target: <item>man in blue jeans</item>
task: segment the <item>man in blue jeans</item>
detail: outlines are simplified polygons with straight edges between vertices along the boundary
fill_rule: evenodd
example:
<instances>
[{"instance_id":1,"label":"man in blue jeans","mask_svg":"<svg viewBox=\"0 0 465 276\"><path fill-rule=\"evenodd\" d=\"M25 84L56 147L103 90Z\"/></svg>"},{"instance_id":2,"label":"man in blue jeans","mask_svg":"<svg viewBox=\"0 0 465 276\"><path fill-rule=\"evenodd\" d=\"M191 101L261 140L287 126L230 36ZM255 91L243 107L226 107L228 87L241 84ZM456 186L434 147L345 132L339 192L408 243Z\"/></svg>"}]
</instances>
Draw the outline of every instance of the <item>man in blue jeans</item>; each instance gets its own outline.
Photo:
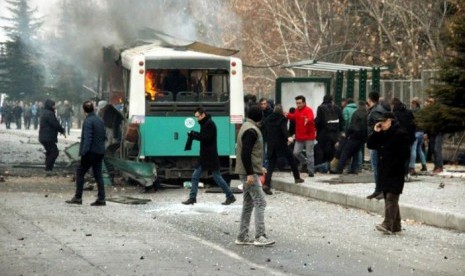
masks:
<instances>
[{"instance_id":1,"label":"man in blue jeans","mask_svg":"<svg viewBox=\"0 0 465 276\"><path fill-rule=\"evenodd\" d=\"M262 118L262 114L257 106L251 106L248 112L246 122L243 123L239 131L237 139L236 158L236 171L239 175L240 179L243 184L243 204L241 216L240 230L234 244L241 245L270 246L276 242L270 239L266 236L265 225L265 214L266 203L265 196L258 176L262 174L266 171L262 166L263 150L263 137L258 125ZM254 210L255 234L255 239L249 239L249 227L252 213Z\"/></svg>"},{"instance_id":2,"label":"man in blue jeans","mask_svg":"<svg viewBox=\"0 0 465 276\"><path fill-rule=\"evenodd\" d=\"M215 124L211 118L202 107L198 107L195 112L194 115L200 125L200 132L192 131L188 132L189 139L200 141L200 154L199 161L194 170L191 181L192 185L188 200L181 202L186 205L193 204L197 202L196 200L199 180L202 174L206 170L211 171L214 180L219 187L221 187L226 196L226 201L221 204L228 205L236 201L236 200L230 188L221 175L220 170L220 165L217 148L217 129Z\"/></svg>"},{"instance_id":3,"label":"man in blue jeans","mask_svg":"<svg viewBox=\"0 0 465 276\"><path fill-rule=\"evenodd\" d=\"M84 182L84 177L87 171L92 168L94 177L98 188L98 199L90 205L93 206L106 206L105 195L105 191L102 172L102 167L105 150L105 144L106 136L104 123L102 119L95 114L93 104L90 100L83 103L83 109L86 115L82 128L80 147L79 154L81 156L81 160L76 171L76 189L75 196L70 200L65 202L69 204L82 204L82 198Z\"/></svg>"}]
</instances>

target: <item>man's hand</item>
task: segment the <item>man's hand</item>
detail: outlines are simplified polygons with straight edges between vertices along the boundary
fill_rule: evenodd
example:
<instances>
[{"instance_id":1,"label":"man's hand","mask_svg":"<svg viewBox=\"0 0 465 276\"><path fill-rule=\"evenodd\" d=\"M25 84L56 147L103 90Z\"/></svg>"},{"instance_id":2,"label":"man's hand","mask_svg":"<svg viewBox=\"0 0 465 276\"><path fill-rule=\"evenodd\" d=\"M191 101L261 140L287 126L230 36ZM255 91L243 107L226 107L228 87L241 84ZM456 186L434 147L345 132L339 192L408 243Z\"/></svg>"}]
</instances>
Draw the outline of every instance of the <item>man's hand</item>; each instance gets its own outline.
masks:
<instances>
[{"instance_id":1,"label":"man's hand","mask_svg":"<svg viewBox=\"0 0 465 276\"><path fill-rule=\"evenodd\" d=\"M382 129L382 122L379 122L375 124L374 129L375 132L380 132Z\"/></svg>"},{"instance_id":2,"label":"man's hand","mask_svg":"<svg viewBox=\"0 0 465 276\"><path fill-rule=\"evenodd\" d=\"M292 137L288 137L287 142L288 145L292 144L294 142L294 138L291 136Z\"/></svg>"},{"instance_id":3,"label":"man's hand","mask_svg":"<svg viewBox=\"0 0 465 276\"><path fill-rule=\"evenodd\" d=\"M246 184L250 186L251 185L253 185L254 181L254 175L247 175Z\"/></svg>"},{"instance_id":4,"label":"man's hand","mask_svg":"<svg viewBox=\"0 0 465 276\"><path fill-rule=\"evenodd\" d=\"M304 120L304 125L307 125L308 121L308 119L306 116Z\"/></svg>"}]
</instances>

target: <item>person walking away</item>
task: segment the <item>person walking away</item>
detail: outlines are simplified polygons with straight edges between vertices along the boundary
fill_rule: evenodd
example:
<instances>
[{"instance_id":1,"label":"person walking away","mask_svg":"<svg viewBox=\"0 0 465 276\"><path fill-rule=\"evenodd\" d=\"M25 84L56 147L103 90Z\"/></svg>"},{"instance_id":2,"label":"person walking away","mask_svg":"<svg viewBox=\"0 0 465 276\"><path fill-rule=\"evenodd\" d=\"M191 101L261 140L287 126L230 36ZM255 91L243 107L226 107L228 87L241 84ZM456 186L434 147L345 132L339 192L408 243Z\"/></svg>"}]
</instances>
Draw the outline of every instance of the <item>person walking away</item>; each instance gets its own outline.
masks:
<instances>
[{"instance_id":1,"label":"person walking away","mask_svg":"<svg viewBox=\"0 0 465 276\"><path fill-rule=\"evenodd\" d=\"M343 128L343 122L342 111L338 106L334 104L333 99L331 95L325 95L323 99L323 103L317 108L317 114L315 120L315 124L317 132L316 139L318 144L321 148L323 154L323 158L322 163L325 164L324 166L329 168L329 162L334 158L336 149L335 150L335 146L338 141L341 132Z\"/></svg>"},{"instance_id":2,"label":"person walking away","mask_svg":"<svg viewBox=\"0 0 465 276\"><path fill-rule=\"evenodd\" d=\"M55 162L59 154L57 143L58 142L57 137L58 133L61 133L66 138L65 131L59 123L55 114L55 102L47 98L44 103L44 107L40 118L39 133L39 142L43 145L46 152L45 165L45 172L46 176L52 176Z\"/></svg>"},{"instance_id":3,"label":"person walking away","mask_svg":"<svg viewBox=\"0 0 465 276\"><path fill-rule=\"evenodd\" d=\"M267 146L268 166L263 187L263 191L267 194L272 195L271 184L272 176L279 156L284 156L289 164L293 174L295 183L302 183L305 181L300 178L299 170L293 155L288 146L294 140L287 130L287 120L283 113L282 105L276 104L274 110L263 122L262 128L267 139Z\"/></svg>"},{"instance_id":4,"label":"person walking away","mask_svg":"<svg viewBox=\"0 0 465 276\"><path fill-rule=\"evenodd\" d=\"M24 109L24 113L23 117L24 119L24 123L25 129L29 130L31 125L32 116L32 109L30 104L26 104Z\"/></svg>"},{"instance_id":5,"label":"person walking away","mask_svg":"<svg viewBox=\"0 0 465 276\"><path fill-rule=\"evenodd\" d=\"M312 109L306 105L306 100L304 96L300 95L295 97L296 109L294 113L286 113L285 116L290 120L295 122L295 143L293 153L301 165L306 165L306 169L310 178L314 176L314 168L315 164L314 157L314 148L316 135L316 131L314 119L314 114ZM301 152L305 149L305 155Z\"/></svg>"},{"instance_id":6,"label":"person walking away","mask_svg":"<svg viewBox=\"0 0 465 276\"><path fill-rule=\"evenodd\" d=\"M81 134L81 137L79 153L81 159L76 171L76 189L74 197L70 200L65 202L69 204L82 204L82 199L84 184L84 177L87 171L92 168L94 178L97 184L98 192L96 201L90 204L92 206L106 206L105 194L105 190L102 172L102 167L105 150L105 141L106 139L105 128L103 120L94 113L94 104L90 101L85 101L82 106L86 117L83 123Z\"/></svg>"},{"instance_id":7,"label":"person walking away","mask_svg":"<svg viewBox=\"0 0 465 276\"><path fill-rule=\"evenodd\" d=\"M422 148L425 132L416 125L415 132L415 140L411 148L410 160L409 167L409 173L416 175L415 166L416 160L418 155L421 165L421 171L423 172L427 171L426 160L425 154ZM421 109L420 101L418 97L414 97L411 101L411 109L415 118L416 113Z\"/></svg>"},{"instance_id":8,"label":"person walking away","mask_svg":"<svg viewBox=\"0 0 465 276\"><path fill-rule=\"evenodd\" d=\"M70 130L72 122L72 117L74 114L72 107L66 99L63 104L62 110L61 121L62 127L65 129L68 136L70 135Z\"/></svg>"},{"instance_id":9,"label":"person walking away","mask_svg":"<svg viewBox=\"0 0 465 276\"><path fill-rule=\"evenodd\" d=\"M368 136L367 143L368 148L378 150L378 160L377 164L378 168L378 179L381 192L382 191L385 202L385 217L383 222L375 226L377 230L387 234L397 233L401 231L401 217L398 203L400 195L403 191L404 183L405 161L409 155L410 149L408 133L400 127L392 112L385 112L375 125L372 133Z\"/></svg>"},{"instance_id":10,"label":"person walking away","mask_svg":"<svg viewBox=\"0 0 465 276\"><path fill-rule=\"evenodd\" d=\"M248 112L246 121L242 125L238 133L237 139L236 156L236 166L235 171L238 175L243 185L243 203L239 233L234 244L241 245L270 246L276 242L271 240L266 236L265 225L265 214L266 203L265 196L259 178L259 176L267 171L262 167L263 149L263 138L260 130L258 124L262 119L262 114L258 106L251 106ZM255 239L249 239L249 228L252 212L255 207Z\"/></svg>"},{"instance_id":11,"label":"person walking away","mask_svg":"<svg viewBox=\"0 0 465 276\"><path fill-rule=\"evenodd\" d=\"M336 173L342 173L347 161L352 158L351 166L348 172L352 174L357 174L358 170L359 158L359 153L363 146L366 140L367 136L367 113L364 101L360 101L357 110L352 114L350 124L346 132L346 142L342 149L341 156L339 162L337 166Z\"/></svg>"},{"instance_id":12,"label":"person walking away","mask_svg":"<svg viewBox=\"0 0 465 276\"><path fill-rule=\"evenodd\" d=\"M380 121L384 113L388 112L389 108L380 103L380 98L379 93L375 92L370 92L368 96L368 107L367 128L367 132L368 136L372 134L375 124ZM372 169L374 173L375 187L375 191L365 198L370 199L376 198L378 200L383 198L383 196L379 186L378 179L377 152L375 148L370 151L370 160Z\"/></svg>"},{"instance_id":13,"label":"person walking away","mask_svg":"<svg viewBox=\"0 0 465 276\"><path fill-rule=\"evenodd\" d=\"M188 199L181 203L187 205L197 203L198 183L203 172L207 170L210 171L215 182L223 191L226 195L226 201L221 204L225 205L229 205L235 202L236 200L230 188L221 175L219 158L217 148L217 129L215 123L202 107L198 107L195 111L194 114L200 126L200 132L192 131L188 132L188 137L191 139L200 141L200 155L199 160L194 169L191 180L191 188Z\"/></svg>"}]
</instances>

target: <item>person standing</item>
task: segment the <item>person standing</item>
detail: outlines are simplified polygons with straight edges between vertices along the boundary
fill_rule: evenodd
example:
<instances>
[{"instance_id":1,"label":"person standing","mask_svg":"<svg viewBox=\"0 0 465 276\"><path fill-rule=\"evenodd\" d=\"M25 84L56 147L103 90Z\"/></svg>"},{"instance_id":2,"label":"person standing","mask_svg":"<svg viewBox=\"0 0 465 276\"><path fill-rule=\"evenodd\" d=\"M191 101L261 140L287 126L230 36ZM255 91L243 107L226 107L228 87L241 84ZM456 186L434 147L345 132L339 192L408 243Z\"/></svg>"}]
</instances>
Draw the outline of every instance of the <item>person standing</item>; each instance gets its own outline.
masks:
<instances>
[{"instance_id":1,"label":"person standing","mask_svg":"<svg viewBox=\"0 0 465 276\"><path fill-rule=\"evenodd\" d=\"M192 187L188 199L181 203L187 205L197 203L196 199L198 190L198 183L203 172L207 170L211 172L214 180L219 187L221 187L226 196L226 201L221 204L225 205L229 205L235 202L236 200L230 188L221 175L219 158L217 148L217 129L215 124L210 115L208 115L202 107L198 107L195 112L194 115L200 125L200 132L190 131L188 134L189 139L200 141L200 154L199 161L195 167L191 180Z\"/></svg>"},{"instance_id":2,"label":"person standing","mask_svg":"<svg viewBox=\"0 0 465 276\"><path fill-rule=\"evenodd\" d=\"M105 190L102 172L102 167L105 150L105 141L106 139L105 128L103 120L94 113L94 104L90 101L85 101L83 104L83 109L86 117L83 123L81 135L79 154L81 159L76 171L76 187L75 196L70 200L65 202L69 204L82 204L82 198L84 183L84 177L87 171L92 167L94 178L97 184L98 190L97 200L90 205L93 206L106 206L105 194Z\"/></svg>"},{"instance_id":3,"label":"person standing","mask_svg":"<svg viewBox=\"0 0 465 276\"><path fill-rule=\"evenodd\" d=\"M368 136L373 133L374 126L382 117L384 113L388 112L389 108L385 107L384 105L380 103L380 98L379 93L375 92L371 92L368 96L368 107L367 128L367 132ZM373 193L366 197L367 199L371 199L375 198L379 200L383 198L378 181L377 150L373 148L370 152L370 156L371 166L374 173L375 189Z\"/></svg>"},{"instance_id":4,"label":"person standing","mask_svg":"<svg viewBox=\"0 0 465 276\"><path fill-rule=\"evenodd\" d=\"M72 107L66 99L63 104L62 110L61 121L62 126L66 131L67 135L70 135L70 130L72 122L72 117L74 113Z\"/></svg>"},{"instance_id":5,"label":"person standing","mask_svg":"<svg viewBox=\"0 0 465 276\"><path fill-rule=\"evenodd\" d=\"M416 125L415 134L415 140L411 148L410 160L409 167L409 173L416 175L415 169L415 165L417 157L418 156L420 160L421 164L421 171L423 172L427 171L425 155L422 148L425 132ZM411 109L415 117L416 113L421 109L420 101L418 97L414 97L411 101Z\"/></svg>"},{"instance_id":6,"label":"person standing","mask_svg":"<svg viewBox=\"0 0 465 276\"><path fill-rule=\"evenodd\" d=\"M24 113L23 117L24 119L24 123L25 129L29 130L30 129L31 121L33 115L32 114L32 109L30 104L28 103L26 103L24 109Z\"/></svg>"},{"instance_id":7,"label":"person standing","mask_svg":"<svg viewBox=\"0 0 465 276\"><path fill-rule=\"evenodd\" d=\"M342 112L340 108L334 103L331 95L325 95L323 99L323 103L317 108L317 114L315 120L315 124L317 132L316 140L323 153L323 158L322 162L324 167L329 168L329 162L334 158L336 150L335 146L339 138L341 132L343 128L343 121Z\"/></svg>"},{"instance_id":8,"label":"person standing","mask_svg":"<svg viewBox=\"0 0 465 276\"><path fill-rule=\"evenodd\" d=\"M367 143L368 148L377 150L377 156L378 178L380 190L383 194L385 202L385 217L383 222L375 226L376 229L386 234L396 233L401 231L401 219L398 202L404 186L405 161L409 156L410 152L409 135L397 122L392 112L385 112L372 129L375 130L368 136Z\"/></svg>"},{"instance_id":9,"label":"person standing","mask_svg":"<svg viewBox=\"0 0 465 276\"><path fill-rule=\"evenodd\" d=\"M271 187L271 181L273 172L277 162L278 156L284 156L291 167L295 183L302 183L305 181L300 178L300 174L294 157L288 146L294 140L287 130L287 119L283 114L283 110L281 104L276 104L274 110L263 122L262 128L267 139L267 146L268 166L263 187L264 192L270 195L272 194Z\"/></svg>"},{"instance_id":10,"label":"person standing","mask_svg":"<svg viewBox=\"0 0 465 276\"><path fill-rule=\"evenodd\" d=\"M55 102L47 98L44 103L44 107L41 114L40 118L39 131L39 142L43 145L46 152L45 167L45 172L46 176L52 176L55 162L59 154L57 143L58 142L57 137L58 133L61 133L66 139L66 135L64 130L58 121L55 112Z\"/></svg>"},{"instance_id":11,"label":"person standing","mask_svg":"<svg viewBox=\"0 0 465 276\"><path fill-rule=\"evenodd\" d=\"M22 125L22 115L23 113L22 102L18 101L15 104L13 111L16 125L16 129L21 129Z\"/></svg>"},{"instance_id":12,"label":"person standing","mask_svg":"<svg viewBox=\"0 0 465 276\"><path fill-rule=\"evenodd\" d=\"M314 174L314 148L316 135L316 131L314 119L314 114L312 109L306 105L306 100L304 96L300 95L295 97L296 105L296 109L294 113L286 113L285 116L292 121L295 121L295 143L293 153L296 158L300 161L300 164L306 164L307 168L308 175L313 178ZM305 147L306 154L304 157L303 151Z\"/></svg>"},{"instance_id":13,"label":"person standing","mask_svg":"<svg viewBox=\"0 0 465 276\"><path fill-rule=\"evenodd\" d=\"M251 106L248 112L246 121L242 125L238 133L237 139L236 156L236 166L235 170L239 177L243 185L243 203L241 216L240 229L234 244L241 245L269 246L274 244L275 242L267 238L265 228L265 212L266 202L264 193L258 176L262 174L266 171L262 166L263 150L263 138L258 124L262 119L262 114L259 106ZM255 207L255 239L249 239L249 228L252 212Z\"/></svg>"}]
</instances>

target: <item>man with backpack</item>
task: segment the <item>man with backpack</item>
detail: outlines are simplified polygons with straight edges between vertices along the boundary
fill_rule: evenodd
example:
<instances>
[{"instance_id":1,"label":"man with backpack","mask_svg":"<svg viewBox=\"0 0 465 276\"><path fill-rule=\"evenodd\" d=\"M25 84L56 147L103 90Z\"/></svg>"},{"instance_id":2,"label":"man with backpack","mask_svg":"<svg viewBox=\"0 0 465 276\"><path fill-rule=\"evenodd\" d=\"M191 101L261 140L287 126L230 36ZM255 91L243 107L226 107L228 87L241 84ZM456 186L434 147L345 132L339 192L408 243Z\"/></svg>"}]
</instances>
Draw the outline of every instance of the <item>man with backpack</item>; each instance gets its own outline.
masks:
<instances>
[{"instance_id":1,"label":"man with backpack","mask_svg":"<svg viewBox=\"0 0 465 276\"><path fill-rule=\"evenodd\" d=\"M330 95L325 95L323 99L323 103L317 108L317 112L315 120L315 125L317 130L317 134L316 139L322 152L323 156L323 163L329 164L329 163L333 158L335 154L335 146L339 138L341 132L343 128L343 118L341 109L333 101L333 97Z\"/></svg>"}]
</instances>

